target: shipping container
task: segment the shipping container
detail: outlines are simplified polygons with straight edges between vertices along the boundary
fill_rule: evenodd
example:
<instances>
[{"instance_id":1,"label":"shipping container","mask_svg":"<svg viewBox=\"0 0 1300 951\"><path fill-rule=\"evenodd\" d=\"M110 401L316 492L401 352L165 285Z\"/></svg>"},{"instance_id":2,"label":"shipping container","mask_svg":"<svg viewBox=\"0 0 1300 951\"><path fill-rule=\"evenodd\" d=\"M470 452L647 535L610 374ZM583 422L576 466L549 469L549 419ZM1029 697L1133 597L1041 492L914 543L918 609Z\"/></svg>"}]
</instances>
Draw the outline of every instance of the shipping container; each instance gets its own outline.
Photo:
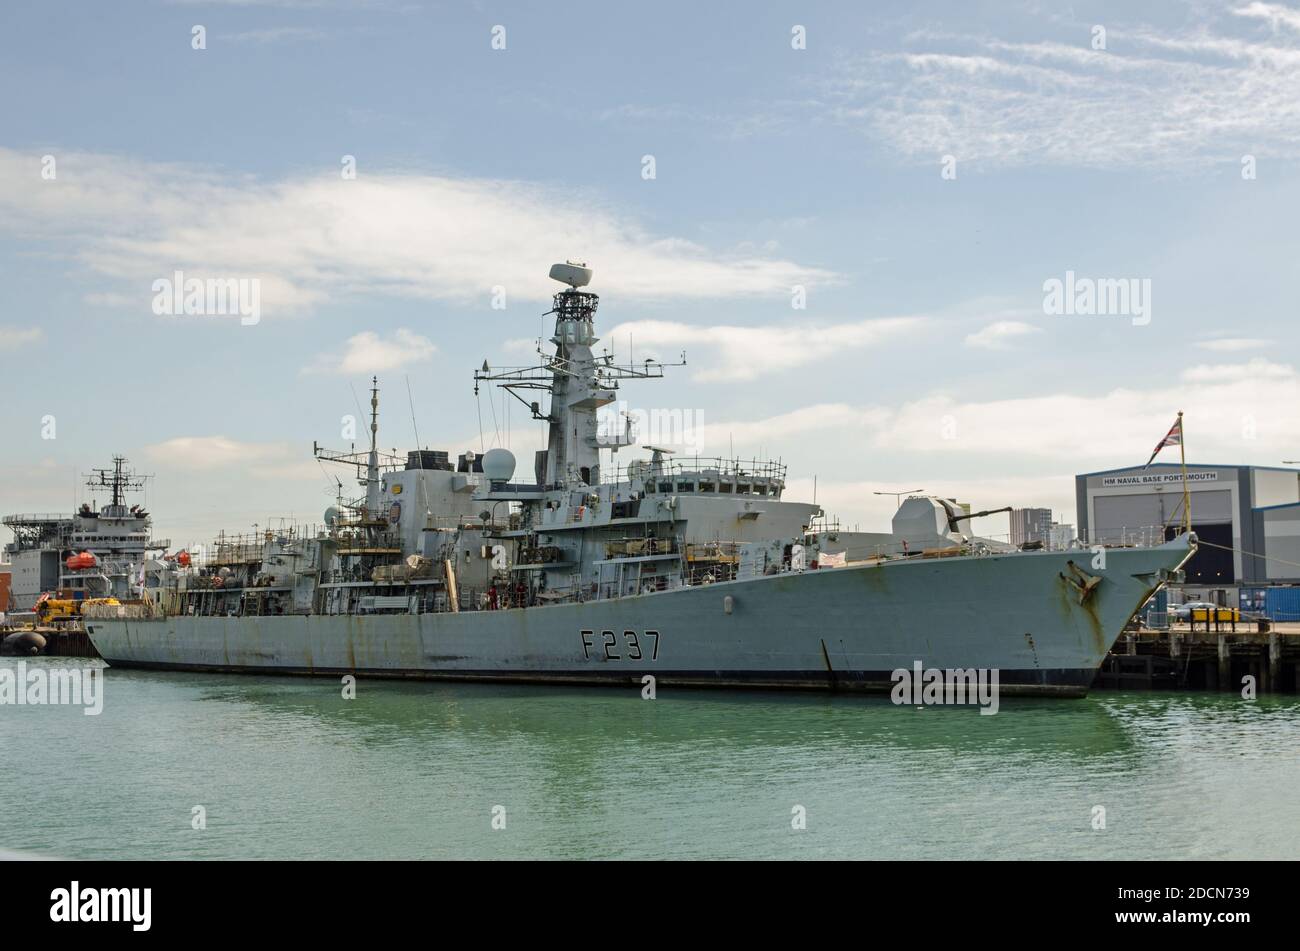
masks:
<instances>
[{"instance_id":1,"label":"shipping container","mask_svg":"<svg viewBox=\"0 0 1300 951\"><path fill-rule=\"evenodd\" d=\"M1266 589L1266 602L1265 615L1275 622L1292 621L1300 621L1300 587L1274 587Z\"/></svg>"}]
</instances>

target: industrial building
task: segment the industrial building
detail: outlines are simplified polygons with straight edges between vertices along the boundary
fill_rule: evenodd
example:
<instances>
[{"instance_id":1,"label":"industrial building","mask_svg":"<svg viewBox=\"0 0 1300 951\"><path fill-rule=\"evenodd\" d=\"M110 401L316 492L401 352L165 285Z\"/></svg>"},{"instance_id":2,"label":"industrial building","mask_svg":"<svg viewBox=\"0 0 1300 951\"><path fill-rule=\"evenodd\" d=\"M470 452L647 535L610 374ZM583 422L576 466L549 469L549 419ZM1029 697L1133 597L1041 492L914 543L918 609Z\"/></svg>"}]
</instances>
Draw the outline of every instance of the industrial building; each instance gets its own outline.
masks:
<instances>
[{"instance_id":1,"label":"industrial building","mask_svg":"<svg viewBox=\"0 0 1300 951\"><path fill-rule=\"evenodd\" d=\"M1010 543L1018 548L1028 544L1046 542L1052 522L1052 511L1046 508L1016 508L1010 514Z\"/></svg>"},{"instance_id":2,"label":"industrial building","mask_svg":"<svg viewBox=\"0 0 1300 951\"><path fill-rule=\"evenodd\" d=\"M1186 473L1192 527L1202 544L1186 567L1186 581L1175 601L1204 600L1232 606L1263 603L1261 587L1300 584L1300 470L1280 467L1187 464ZM1079 538L1090 544L1150 544L1177 535L1183 522L1184 479L1180 464L1162 463L1076 475L1076 495Z\"/></svg>"}]
</instances>

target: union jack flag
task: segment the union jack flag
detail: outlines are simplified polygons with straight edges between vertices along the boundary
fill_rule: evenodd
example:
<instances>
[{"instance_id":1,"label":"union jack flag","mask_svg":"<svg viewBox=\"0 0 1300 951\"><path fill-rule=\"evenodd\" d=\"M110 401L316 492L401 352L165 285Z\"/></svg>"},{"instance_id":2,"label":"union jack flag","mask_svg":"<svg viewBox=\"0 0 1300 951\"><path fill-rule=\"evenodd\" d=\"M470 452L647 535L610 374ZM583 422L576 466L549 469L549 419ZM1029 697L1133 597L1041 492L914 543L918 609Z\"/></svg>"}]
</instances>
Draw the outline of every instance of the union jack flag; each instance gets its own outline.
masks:
<instances>
[{"instance_id":1,"label":"union jack flag","mask_svg":"<svg viewBox=\"0 0 1300 951\"><path fill-rule=\"evenodd\" d=\"M1149 467L1151 463L1162 448L1175 445L1182 445L1182 421L1181 414L1169 431L1157 445L1153 451L1150 458L1144 468Z\"/></svg>"}]
</instances>

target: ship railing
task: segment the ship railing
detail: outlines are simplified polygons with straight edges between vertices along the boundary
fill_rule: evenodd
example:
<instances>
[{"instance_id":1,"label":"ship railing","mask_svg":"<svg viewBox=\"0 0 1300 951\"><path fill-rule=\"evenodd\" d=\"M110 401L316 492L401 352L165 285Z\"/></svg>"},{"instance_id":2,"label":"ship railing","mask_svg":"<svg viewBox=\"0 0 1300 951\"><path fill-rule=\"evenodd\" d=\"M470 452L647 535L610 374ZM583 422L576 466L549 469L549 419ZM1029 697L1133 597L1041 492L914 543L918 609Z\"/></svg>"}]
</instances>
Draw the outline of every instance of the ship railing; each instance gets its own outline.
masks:
<instances>
[{"instance_id":1,"label":"ship railing","mask_svg":"<svg viewBox=\"0 0 1300 951\"><path fill-rule=\"evenodd\" d=\"M459 515L440 515L427 518L423 521L424 527L439 530L458 530L465 529L480 530L486 524L490 530L501 530L507 528L508 520L491 519L486 523L480 518L474 515L463 514Z\"/></svg>"},{"instance_id":2,"label":"ship railing","mask_svg":"<svg viewBox=\"0 0 1300 951\"><path fill-rule=\"evenodd\" d=\"M608 484L631 483L635 485L652 478L675 479L679 476L707 475L731 482L757 479L784 484L788 467L778 460L754 459L742 459L738 457L708 457L693 455L662 459L658 464L646 459L635 460L615 470L607 476L602 471L602 482Z\"/></svg>"},{"instance_id":3,"label":"ship railing","mask_svg":"<svg viewBox=\"0 0 1300 951\"><path fill-rule=\"evenodd\" d=\"M615 539L605 542L605 559L637 558L645 556L670 554L680 551L680 538L674 537L634 538Z\"/></svg>"},{"instance_id":4,"label":"ship railing","mask_svg":"<svg viewBox=\"0 0 1300 951\"><path fill-rule=\"evenodd\" d=\"M107 604L87 604L82 609L83 619L103 619L107 620L120 619L150 620L164 618L165 612L161 606L151 601L136 601L113 605Z\"/></svg>"},{"instance_id":5,"label":"ship railing","mask_svg":"<svg viewBox=\"0 0 1300 951\"><path fill-rule=\"evenodd\" d=\"M711 542L692 543L685 546L686 559L688 563L699 562L708 562L734 564L739 562L740 548L739 543L732 541L709 541Z\"/></svg>"},{"instance_id":6,"label":"ship railing","mask_svg":"<svg viewBox=\"0 0 1300 951\"><path fill-rule=\"evenodd\" d=\"M22 525L38 525L44 523L70 521L70 516L66 514L46 513L11 514L0 518L0 522L7 526Z\"/></svg>"},{"instance_id":7,"label":"ship railing","mask_svg":"<svg viewBox=\"0 0 1300 951\"><path fill-rule=\"evenodd\" d=\"M256 544L225 544L217 546L206 553L205 561L206 565L216 565L261 562L265 550L260 542Z\"/></svg>"},{"instance_id":8,"label":"ship railing","mask_svg":"<svg viewBox=\"0 0 1300 951\"><path fill-rule=\"evenodd\" d=\"M1159 546L1176 537L1182 532L1181 525L1171 525L1123 526L1081 533L1078 542L1079 547L1088 547L1099 545L1108 548L1145 548Z\"/></svg>"}]
</instances>

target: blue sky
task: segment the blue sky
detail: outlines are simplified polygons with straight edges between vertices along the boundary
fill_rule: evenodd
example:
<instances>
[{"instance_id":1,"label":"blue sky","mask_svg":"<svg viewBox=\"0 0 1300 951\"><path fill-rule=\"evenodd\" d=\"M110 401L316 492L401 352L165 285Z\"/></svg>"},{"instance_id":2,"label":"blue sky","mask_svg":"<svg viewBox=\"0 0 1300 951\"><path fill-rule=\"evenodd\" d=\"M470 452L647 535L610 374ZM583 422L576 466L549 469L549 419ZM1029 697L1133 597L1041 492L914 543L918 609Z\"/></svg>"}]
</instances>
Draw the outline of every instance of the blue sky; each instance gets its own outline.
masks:
<instances>
[{"instance_id":1,"label":"blue sky","mask_svg":"<svg viewBox=\"0 0 1300 951\"><path fill-rule=\"evenodd\" d=\"M282 515L312 521L329 502L328 478L309 456L313 439L332 446L372 372L385 384L383 443L404 449L414 443L407 380L422 442L454 452L505 441L524 456L537 432L512 413L509 439L491 426L506 410L472 394L473 367L523 361L549 302L548 264L573 257L595 268L600 330L617 349L689 360L660 383L628 385L629 405L697 413L701 452L783 455L794 486L852 523L883 528L894 503L871 492L922 488L984 506L1049 504L1073 522L1072 474L1141 461L1183 408L1191 460L1271 464L1300 455L1294 366L1300 181L1300 8L1259 2L1131 4L817 3L655 5L374 2L142 2L12 3L0 8L0 328L0 510L58 510L76 500L77 475L120 451L156 477L149 490L159 534L185 542ZM259 279L261 320L154 315L151 284L178 269L194 275ZM1044 314L1044 282L1071 271L1088 278L1150 280L1152 318ZM356 156L356 179L339 174L344 155ZM205 27L206 50L192 49L193 26ZM806 308L791 307L793 286L805 288ZM493 27L505 27L505 49L492 49ZM791 48L794 27L804 27L807 48Z\"/></svg>"}]
</instances>

